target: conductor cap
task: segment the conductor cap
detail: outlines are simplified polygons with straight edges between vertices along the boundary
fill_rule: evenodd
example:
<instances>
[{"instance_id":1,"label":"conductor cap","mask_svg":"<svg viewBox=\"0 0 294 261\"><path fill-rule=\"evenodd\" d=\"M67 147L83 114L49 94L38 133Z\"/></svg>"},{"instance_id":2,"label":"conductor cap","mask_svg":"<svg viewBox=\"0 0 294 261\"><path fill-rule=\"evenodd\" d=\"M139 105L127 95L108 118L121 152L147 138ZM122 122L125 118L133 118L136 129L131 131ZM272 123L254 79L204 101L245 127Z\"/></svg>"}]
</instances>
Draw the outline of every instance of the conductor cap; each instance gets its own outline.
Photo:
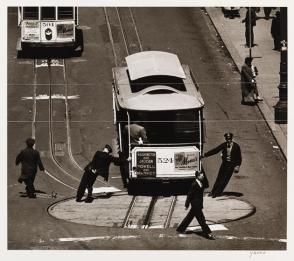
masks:
<instances>
[{"instance_id":1,"label":"conductor cap","mask_svg":"<svg viewBox=\"0 0 294 261\"><path fill-rule=\"evenodd\" d=\"M226 140L231 139L233 138L233 134L229 132L227 133L225 133L224 136Z\"/></svg>"},{"instance_id":2,"label":"conductor cap","mask_svg":"<svg viewBox=\"0 0 294 261\"><path fill-rule=\"evenodd\" d=\"M105 148L110 152L108 153L112 153L112 149L110 145L107 144L103 147Z\"/></svg>"}]
</instances>

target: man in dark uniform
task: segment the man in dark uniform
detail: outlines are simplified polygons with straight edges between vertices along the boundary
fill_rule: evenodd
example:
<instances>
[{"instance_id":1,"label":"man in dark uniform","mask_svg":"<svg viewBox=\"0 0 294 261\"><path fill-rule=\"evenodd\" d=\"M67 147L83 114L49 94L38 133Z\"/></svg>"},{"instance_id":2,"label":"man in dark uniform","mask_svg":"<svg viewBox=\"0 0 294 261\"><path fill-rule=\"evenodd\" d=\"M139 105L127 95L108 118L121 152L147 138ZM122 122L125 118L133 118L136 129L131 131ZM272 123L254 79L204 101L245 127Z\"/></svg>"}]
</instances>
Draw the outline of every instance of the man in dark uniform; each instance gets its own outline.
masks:
<instances>
[{"instance_id":1,"label":"man in dark uniform","mask_svg":"<svg viewBox=\"0 0 294 261\"><path fill-rule=\"evenodd\" d=\"M242 23L245 23L245 30L246 46L248 47L252 47L255 45L254 42L254 34L253 27L256 26L256 20L259 19L256 14L256 12L255 8L247 8L246 16L242 21Z\"/></svg>"},{"instance_id":2,"label":"man in dark uniform","mask_svg":"<svg viewBox=\"0 0 294 261\"><path fill-rule=\"evenodd\" d=\"M21 163L21 174L18 180L20 183L24 182L26 186L26 191L28 195L29 198L36 198L34 183L35 177L37 172L37 168L38 166L41 171L44 171L44 167L41 160L39 152L33 148L34 144L35 144L35 140L31 138L27 138L26 143L27 147L24 149L20 151L16 158L15 164L18 165Z\"/></svg>"},{"instance_id":3,"label":"man in dark uniform","mask_svg":"<svg viewBox=\"0 0 294 261\"><path fill-rule=\"evenodd\" d=\"M109 169L110 165L112 162L116 165L120 165L122 161L118 158L111 155L110 155L112 152L112 148L107 143L102 151L97 151L94 156L92 160L84 169L84 173L77 191L76 200L77 202L81 202L81 200L84 195L86 189L87 187L88 193L86 201L91 201L92 197L93 185L98 175L103 177L105 181L108 181L109 173Z\"/></svg>"},{"instance_id":4,"label":"man in dark uniform","mask_svg":"<svg viewBox=\"0 0 294 261\"><path fill-rule=\"evenodd\" d=\"M241 151L240 147L237 143L233 142L233 133L224 133L225 141L226 141L210 151L206 152L202 158L217 154L217 153L222 152L222 163L220 167L218 175L212 190L209 196L212 196L214 198L221 195L229 181L233 173L238 173L242 160Z\"/></svg>"},{"instance_id":5,"label":"man in dark uniform","mask_svg":"<svg viewBox=\"0 0 294 261\"><path fill-rule=\"evenodd\" d=\"M177 232L181 233L185 232L186 229L189 225L193 219L195 217L201 227L204 234L207 239L213 240L215 239L214 235L211 234L211 231L209 227L206 223L206 221L202 210L203 208L203 193L204 189L208 187L208 181L204 175L205 174L196 172L196 178L194 182L192 184L188 192L187 197L185 203L185 205L186 211L191 203L191 209L178 227Z\"/></svg>"}]
</instances>

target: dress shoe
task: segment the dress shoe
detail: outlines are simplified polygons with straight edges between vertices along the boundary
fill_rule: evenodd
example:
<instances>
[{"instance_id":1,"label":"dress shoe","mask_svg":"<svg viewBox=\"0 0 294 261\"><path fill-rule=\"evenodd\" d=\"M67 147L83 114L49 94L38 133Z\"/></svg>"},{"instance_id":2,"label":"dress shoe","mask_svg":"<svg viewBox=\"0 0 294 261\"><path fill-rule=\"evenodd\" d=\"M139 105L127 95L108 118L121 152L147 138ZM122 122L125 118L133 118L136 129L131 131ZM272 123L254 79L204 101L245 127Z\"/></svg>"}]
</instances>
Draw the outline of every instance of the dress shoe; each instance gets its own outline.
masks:
<instances>
[{"instance_id":1,"label":"dress shoe","mask_svg":"<svg viewBox=\"0 0 294 261\"><path fill-rule=\"evenodd\" d=\"M207 234L205 234L205 238L209 239L210 240L215 240L215 236L213 234L209 233Z\"/></svg>"},{"instance_id":2,"label":"dress shoe","mask_svg":"<svg viewBox=\"0 0 294 261\"><path fill-rule=\"evenodd\" d=\"M89 198L88 196L85 200L85 203L92 203L94 199L91 195Z\"/></svg>"},{"instance_id":3,"label":"dress shoe","mask_svg":"<svg viewBox=\"0 0 294 261\"><path fill-rule=\"evenodd\" d=\"M82 199L78 198L76 198L76 202L82 202Z\"/></svg>"},{"instance_id":4,"label":"dress shoe","mask_svg":"<svg viewBox=\"0 0 294 261\"><path fill-rule=\"evenodd\" d=\"M259 102L259 101L263 101L263 100L259 95L255 100Z\"/></svg>"},{"instance_id":5,"label":"dress shoe","mask_svg":"<svg viewBox=\"0 0 294 261\"><path fill-rule=\"evenodd\" d=\"M185 234L185 230L176 229L177 233L181 234Z\"/></svg>"}]
</instances>

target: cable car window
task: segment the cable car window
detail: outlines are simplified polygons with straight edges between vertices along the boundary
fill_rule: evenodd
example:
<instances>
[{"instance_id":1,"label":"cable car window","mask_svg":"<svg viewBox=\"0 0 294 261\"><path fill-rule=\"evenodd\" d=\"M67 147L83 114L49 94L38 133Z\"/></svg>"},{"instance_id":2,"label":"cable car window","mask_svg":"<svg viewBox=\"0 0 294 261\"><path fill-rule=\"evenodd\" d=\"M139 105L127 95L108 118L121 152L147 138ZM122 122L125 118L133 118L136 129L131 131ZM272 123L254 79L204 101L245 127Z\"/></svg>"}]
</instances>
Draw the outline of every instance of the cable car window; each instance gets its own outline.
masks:
<instances>
[{"instance_id":1,"label":"cable car window","mask_svg":"<svg viewBox=\"0 0 294 261\"><path fill-rule=\"evenodd\" d=\"M148 112L144 111L133 111L130 116L132 122L138 122L145 128L149 144L150 143L195 143L199 142L200 136L200 124L198 116L198 110L190 109L192 110L165 111Z\"/></svg>"},{"instance_id":2,"label":"cable car window","mask_svg":"<svg viewBox=\"0 0 294 261\"><path fill-rule=\"evenodd\" d=\"M26 20L38 20L39 18L39 11L38 7L23 7L23 19Z\"/></svg>"},{"instance_id":3,"label":"cable car window","mask_svg":"<svg viewBox=\"0 0 294 261\"><path fill-rule=\"evenodd\" d=\"M187 91L184 83L182 79L177 77L161 75L144 77L133 81L130 78L129 72L127 71L129 79L132 92L135 93L152 86L168 86L180 91Z\"/></svg>"},{"instance_id":4,"label":"cable car window","mask_svg":"<svg viewBox=\"0 0 294 261\"><path fill-rule=\"evenodd\" d=\"M62 20L71 19L72 21L73 17L73 7L58 7L58 20Z\"/></svg>"},{"instance_id":5,"label":"cable car window","mask_svg":"<svg viewBox=\"0 0 294 261\"><path fill-rule=\"evenodd\" d=\"M41 20L55 20L56 18L55 7L42 7L41 10Z\"/></svg>"}]
</instances>

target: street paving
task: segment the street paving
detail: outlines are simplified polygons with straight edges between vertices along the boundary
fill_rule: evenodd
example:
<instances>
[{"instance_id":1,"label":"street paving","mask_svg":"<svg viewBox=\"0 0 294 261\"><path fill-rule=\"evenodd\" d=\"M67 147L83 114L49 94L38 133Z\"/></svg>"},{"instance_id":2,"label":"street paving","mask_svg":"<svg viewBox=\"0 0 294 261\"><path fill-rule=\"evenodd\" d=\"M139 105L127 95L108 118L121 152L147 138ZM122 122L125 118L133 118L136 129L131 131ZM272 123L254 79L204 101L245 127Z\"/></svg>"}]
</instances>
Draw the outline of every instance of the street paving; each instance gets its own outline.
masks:
<instances>
[{"instance_id":1,"label":"street paving","mask_svg":"<svg viewBox=\"0 0 294 261\"><path fill-rule=\"evenodd\" d=\"M73 197L56 203L49 207L49 214L59 219L81 224L85 224L98 226L115 227L122 227L133 196L125 195L120 194L111 196L101 195L96 196L92 203L81 202L77 203ZM236 197L230 196L224 196L213 198L206 196L204 198L204 214L209 225L225 223L247 217L255 212L255 207L251 204ZM171 197L162 197L157 200L148 228L163 228L165 223ZM147 228L141 224L145 218L152 197L144 196L139 196L141 204L135 207L130 218L127 228ZM177 227L186 214L185 207L184 207L186 196L178 196L169 227ZM191 224L191 228L198 225L197 221L195 220Z\"/></svg>"}]
</instances>

